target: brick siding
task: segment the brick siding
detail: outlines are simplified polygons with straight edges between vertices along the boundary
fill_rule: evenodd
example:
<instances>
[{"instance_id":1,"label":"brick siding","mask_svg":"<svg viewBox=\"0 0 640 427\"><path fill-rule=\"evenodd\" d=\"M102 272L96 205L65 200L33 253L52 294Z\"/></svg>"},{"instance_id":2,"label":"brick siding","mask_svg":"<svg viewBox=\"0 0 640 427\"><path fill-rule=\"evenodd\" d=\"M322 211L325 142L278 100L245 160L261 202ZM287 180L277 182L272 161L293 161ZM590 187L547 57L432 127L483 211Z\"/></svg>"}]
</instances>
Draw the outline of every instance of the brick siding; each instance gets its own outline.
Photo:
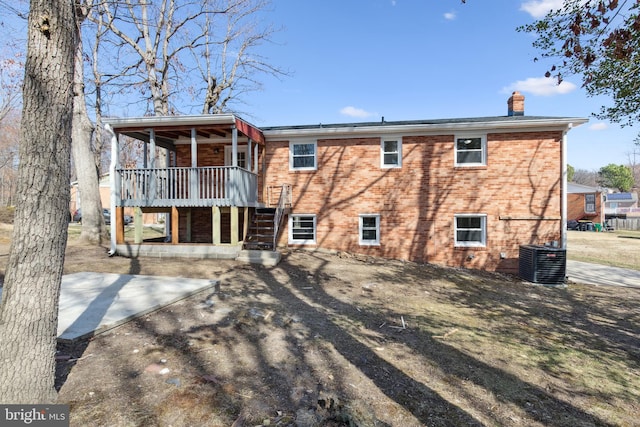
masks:
<instances>
[{"instance_id":1,"label":"brick siding","mask_svg":"<svg viewBox=\"0 0 640 427\"><path fill-rule=\"evenodd\" d=\"M454 167L454 135L418 136L403 136L402 141L402 168L381 169L380 164L380 138L317 139L318 167L316 171L289 171L289 141L266 141L266 182L270 185L292 184L294 214L315 214L317 219L317 244L313 247L453 266L515 272L518 267L518 253L520 244L542 244L561 240L560 208L561 194L561 148L562 132L540 132L487 134L487 167ZM487 235L486 248L454 248L454 214L487 214ZM380 246L361 246L358 242L358 214L380 214ZM286 228L279 241L282 246L288 243Z\"/></svg>"}]
</instances>

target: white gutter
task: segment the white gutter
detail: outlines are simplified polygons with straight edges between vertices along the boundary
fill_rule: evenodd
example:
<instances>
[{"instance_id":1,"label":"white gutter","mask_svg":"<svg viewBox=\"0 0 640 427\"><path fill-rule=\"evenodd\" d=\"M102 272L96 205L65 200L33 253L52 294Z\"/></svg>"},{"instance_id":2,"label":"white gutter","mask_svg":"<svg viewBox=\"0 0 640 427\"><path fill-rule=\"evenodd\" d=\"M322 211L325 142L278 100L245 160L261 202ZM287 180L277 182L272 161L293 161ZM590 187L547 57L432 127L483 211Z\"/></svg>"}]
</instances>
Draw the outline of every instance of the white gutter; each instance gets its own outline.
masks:
<instances>
[{"instance_id":1,"label":"white gutter","mask_svg":"<svg viewBox=\"0 0 640 427\"><path fill-rule=\"evenodd\" d=\"M118 163L118 138L110 124L105 124L104 127L107 132L111 134L111 160L109 169L110 173L110 211L113 215L110 224L110 249L108 253L110 257L116 254L116 223L115 219L116 199L116 171Z\"/></svg>"},{"instance_id":2,"label":"white gutter","mask_svg":"<svg viewBox=\"0 0 640 427\"><path fill-rule=\"evenodd\" d=\"M343 136L352 137L356 135L406 134L417 133L423 134L427 133L440 134L444 131L458 131L462 132L475 131L508 132L562 130L588 122L586 118L542 118L527 120L498 120L455 122L419 123L378 124L373 125L353 126L320 125L309 127L302 127L262 129L265 138L286 137L306 137L321 136L327 138L335 138Z\"/></svg>"}]
</instances>

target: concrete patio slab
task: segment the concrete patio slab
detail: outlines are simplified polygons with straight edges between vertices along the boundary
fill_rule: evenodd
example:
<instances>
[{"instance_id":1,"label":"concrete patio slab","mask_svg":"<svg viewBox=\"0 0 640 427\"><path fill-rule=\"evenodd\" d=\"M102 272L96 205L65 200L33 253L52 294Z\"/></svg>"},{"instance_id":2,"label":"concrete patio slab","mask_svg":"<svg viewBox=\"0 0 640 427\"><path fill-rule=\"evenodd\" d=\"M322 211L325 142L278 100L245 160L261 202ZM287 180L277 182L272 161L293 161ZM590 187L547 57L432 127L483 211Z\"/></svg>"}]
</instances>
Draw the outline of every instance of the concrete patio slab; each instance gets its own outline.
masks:
<instances>
[{"instance_id":1,"label":"concrete patio slab","mask_svg":"<svg viewBox=\"0 0 640 427\"><path fill-rule=\"evenodd\" d=\"M215 287L219 282L215 280L191 279L175 277L109 274L85 272L62 276L58 324L58 339L71 340L103 332L126 322L195 294Z\"/></svg>"}]
</instances>

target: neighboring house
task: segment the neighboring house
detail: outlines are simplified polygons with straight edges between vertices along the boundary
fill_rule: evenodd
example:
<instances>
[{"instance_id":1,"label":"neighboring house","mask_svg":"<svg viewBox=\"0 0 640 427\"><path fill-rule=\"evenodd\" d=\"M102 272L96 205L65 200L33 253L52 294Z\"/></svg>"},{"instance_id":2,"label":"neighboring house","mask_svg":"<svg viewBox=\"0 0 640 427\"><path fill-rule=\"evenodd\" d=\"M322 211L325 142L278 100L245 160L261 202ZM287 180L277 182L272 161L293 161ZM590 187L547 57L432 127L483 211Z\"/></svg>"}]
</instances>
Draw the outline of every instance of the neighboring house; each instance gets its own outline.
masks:
<instances>
[{"instance_id":1,"label":"neighboring house","mask_svg":"<svg viewBox=\"0 0 640 427\"><path fill-rule=\"evenodd\" d=\"M116 219L112 224L112 251L129 256L144 254L165 256L234 257L242 247L273 249L273 241L282 246L322 249L480 269L517 272L520 244L564 245L566 215L563 202L566 191L566 134L572 127L588 122L585 118L524 116L524 97L516 91L509 100L507 116L450 119L288 126L256 128L233 114L193 116L105 119L106 128L112 131L112 159L117 159L119 134L142 140L151 154L159 147L169 151L170 167L156 167L154 156L145 156L144 168L124 169L112 163L112 204ZM170 220L169 244L125 242L122 224L123 208L135 206L147 212L165 212Z\"/></svg>"},{"instance_id":2,"label":"neighboring house","mask_svg":"<svg viewBox=\"0 0 640 427\"><path fill-rule=\"evenodd\" d=\"M606 218L627 218L640 217L640 209L638 206L638 196L636 192L620 192L618 193L609 193L605 194L604 211Z\"/></svg>"},{"instance_id":3,"label":"neighboring house","mask_svg":"<svg viewBox=\"0 0 640 427\"><path fill-rule=\"evenodd\" d=\"M603 224L605 220L605 213L603 207L603 203L604 195L601 189L570 182L569 181L567 193L567 220L588 220L597 223Z\"/></svg>"},{"instance_id":4,"label":"neighboring house","mask_svg":"<svg viewBox=\"0 0 640 427\"><path fill-rule=\"evenodd\" d=\"M109 208L110 204L110 178L108 174L100 176L99 185L99 189L101 202L103 208ZM82 203L81 195L79 191L78 182L73 180L70 185L70 216L72 217L75 212L79 209L81 209Z\"/></svg>"}]
</instances>

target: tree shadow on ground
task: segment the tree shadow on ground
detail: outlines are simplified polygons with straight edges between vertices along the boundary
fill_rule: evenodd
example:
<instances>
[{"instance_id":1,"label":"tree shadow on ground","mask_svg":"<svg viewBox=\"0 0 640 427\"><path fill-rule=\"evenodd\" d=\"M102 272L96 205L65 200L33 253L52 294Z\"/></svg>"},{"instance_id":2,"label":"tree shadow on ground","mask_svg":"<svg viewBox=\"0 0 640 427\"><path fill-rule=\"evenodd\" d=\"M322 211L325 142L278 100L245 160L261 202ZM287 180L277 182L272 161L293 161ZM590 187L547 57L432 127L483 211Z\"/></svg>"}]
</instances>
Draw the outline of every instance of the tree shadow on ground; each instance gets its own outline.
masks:
<instances>
[{"instance_id":1,"label":"tree shadow on ground","mask_svg":"<svg viewBox=\"0 0 640 427\"><path fill-rule=\"evenodd\" d=\"M375 383L378 388L389 397L404 407L423 423L430 425L436 420L454 425L481 425L478 421L459 407L444 399L429 386L411 377L380 357L316 307L330 307L331 311L347 317L353 322L367 326L373 333L380 334L380 329L374 331L370 315L328 294L310 278L322 272L321 266L311 272L300 270L294 281L294 286L302 290L294 293L290 286L286 286L266 269L256 269L256 273L269 287L273 296L288 303L286 307L302 319L315 319L323 315L327 316L322 324L306 324L309 329L327 340L352 364ZM557 398L538 386L527 382L511 374L487 364L416 329L403 331L400 339L397 334L386 333L386 338L406 345L421 355L428 361L437 365L445 374L462 381L471 382L501 399L505 396L514 396L513 390L519 390L518 398L507 402L519 407L532 419L550 426L590 425L605 426L609 424ZM402 313L380 312L386 319L399 319ZM289 263L287 270L296 271L297 266ZM493 417L488 411L485 416ZM281 263L288 263L286 257ZM304 298L297 293L303 292Z\"/></svg>"}]
</instances>

